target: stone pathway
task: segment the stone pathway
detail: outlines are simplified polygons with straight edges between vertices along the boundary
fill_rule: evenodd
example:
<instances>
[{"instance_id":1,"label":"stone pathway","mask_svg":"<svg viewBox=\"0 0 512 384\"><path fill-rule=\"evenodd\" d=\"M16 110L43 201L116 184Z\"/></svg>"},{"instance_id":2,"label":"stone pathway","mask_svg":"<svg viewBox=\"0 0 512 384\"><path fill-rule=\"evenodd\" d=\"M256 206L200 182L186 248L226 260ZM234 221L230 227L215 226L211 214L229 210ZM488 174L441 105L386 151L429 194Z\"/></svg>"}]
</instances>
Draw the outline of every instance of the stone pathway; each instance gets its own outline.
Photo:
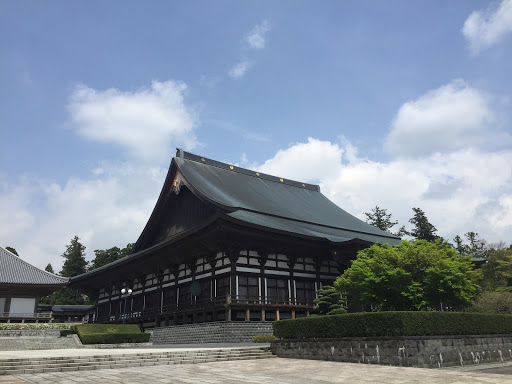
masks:
<instances>
[{"instance_id":1,"label":"stone pathway","mask_svg":"<svg viewBox=\"0 0 512 384\"><path fill-rule=\"evenodd\" d=\"M220 384L251 383L257 384L268 383L292 384L299 383L355 383L373 383L400 384L411 383L434 384L481 384L503 384L512 383L512 376L478 371L459 371L455 369L431 369L383 366L322 361L276 358L260 360L234 361L180 365L96 370L89 371L46 373L0 377L0 384L39 383L43 384L110 383L138 384L143 383L157 384L162 383L182 384L187 383L216 383ZM502 366L510 366L510 363Z\"/></svg>"}]
</instances>

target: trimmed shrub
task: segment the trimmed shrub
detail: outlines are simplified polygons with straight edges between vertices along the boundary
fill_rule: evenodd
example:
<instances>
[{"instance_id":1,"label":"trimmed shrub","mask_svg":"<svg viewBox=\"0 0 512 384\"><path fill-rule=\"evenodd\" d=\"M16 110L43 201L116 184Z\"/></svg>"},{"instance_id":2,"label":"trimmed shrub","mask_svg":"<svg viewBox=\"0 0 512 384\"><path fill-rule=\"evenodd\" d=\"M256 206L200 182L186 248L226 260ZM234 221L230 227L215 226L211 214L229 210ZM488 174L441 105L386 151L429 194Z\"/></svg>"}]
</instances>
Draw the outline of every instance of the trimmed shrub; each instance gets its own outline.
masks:
<instances>
[{"instance_id":1,"label":"trimmed shrub","mask_svg":"<svg viewBox=\"0 0 512 384\"><path fill-rule=\"evenodd\" d=\"M512 334L512 315L502 315L474 313L410 311L411 312L390 312L358 313L328 316L322 316L282 320L273 322L274 335L279 338L286 339L360 337L399 336L467 335L502 334Z\"/></svg>"},{"instance_id":2,"label":"trimmed shrub","mask_svg":"<svg viewBox=\"0 0 512 384\"><path fill-rule=\"evenodd\" d=\"M61 330L60 333L60 337L65 337L71 334L76 334L77 332L71 329L67 329L69 330Z\"/></svg>"},{"instance_id":3,"label":"trimmed shrub","mask_svg":"<svg viewBox=\"0 0 512 384\"><path fill-rule=\"evenodd\" d=\"M135 343L148 342L151 335L148 333L142 333L137 325L131 324L124 325L114 324L84 324L80 325L77 325L73 327L78 335L83 344L106 344L129 343Z\"/></svg>"},{"instance_id":4,"label":"trimmed shrub","mask_svg":"<svg viewBox=\"0 0 512 384\"><path fill-rule=\"evenodd\" d=\"M255 335L254 337L253 335L252 341L255 343L269 343L275 340L277 338L273 335Z\"/></svg>"},{"instance_id":5,"label":"trimmed shrub","mask_svg":"<svg viewBox=\"0 0 512 384\"><path fill-rule=\"evenodd\" d=\"M133 333L118 333L114 334L91 334L79 335L80 338L83 344L107 344L130 343L137 343L148 342L151 335L148 333L141 333L137 334Z\"/></svg>"}]
</instances>

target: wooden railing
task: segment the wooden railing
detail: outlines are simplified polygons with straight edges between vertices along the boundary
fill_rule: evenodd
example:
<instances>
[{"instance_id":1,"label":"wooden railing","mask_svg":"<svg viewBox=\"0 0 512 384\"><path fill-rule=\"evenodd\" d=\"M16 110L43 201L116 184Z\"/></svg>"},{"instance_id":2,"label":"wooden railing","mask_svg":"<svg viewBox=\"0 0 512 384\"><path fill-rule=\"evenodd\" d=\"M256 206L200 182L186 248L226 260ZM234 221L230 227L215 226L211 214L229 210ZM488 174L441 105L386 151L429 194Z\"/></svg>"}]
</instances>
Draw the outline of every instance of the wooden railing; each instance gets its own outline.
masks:
<instances>
[{"instance_id":1,"label":"wooden railing","mask_svg":"<svg viewBox=\"0 0 512 384\"><path fill-rule=\"evenodd\" d=\"M49 313L20 313L4 312L0 312L0 318L13 318L34 319L51 319L53 314Z\"/></svg>"},{"instance_id":2,"label":"wooden railing","mask_svg":"<svg viewBox=\"0 0 512 384\"><path fill-rule=\"evenodd\" d=\"M129 310L125 313L112 314L108 316L100 316L95 321L101 323L116 322L124 320L156 317L162 315L174 315L190 311L202 309L206 310L210 310L214 308L227 307L234 305L288 305L312 307L314 304L312 300L300 300L296 299L294 303L288 297L283 298L267 296L233 295L225 295L227 296L199 299L193 299L189 301L183 301L177 304L167 305L159 307L144 308L139 310Z\"/></svg>"}]
</instances>

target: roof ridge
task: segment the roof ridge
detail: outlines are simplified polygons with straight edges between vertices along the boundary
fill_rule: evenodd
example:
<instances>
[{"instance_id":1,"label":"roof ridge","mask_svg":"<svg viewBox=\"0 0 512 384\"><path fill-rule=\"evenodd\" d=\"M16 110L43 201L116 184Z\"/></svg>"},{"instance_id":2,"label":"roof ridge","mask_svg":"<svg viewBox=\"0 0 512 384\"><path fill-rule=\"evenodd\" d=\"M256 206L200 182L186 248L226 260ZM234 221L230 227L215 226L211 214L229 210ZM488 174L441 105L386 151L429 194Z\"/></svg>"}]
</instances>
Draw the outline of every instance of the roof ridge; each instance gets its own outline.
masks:
<instances>
[{"instance_id":1,"label":"roof ridge","mask_svg":"<svg viewBox=\"0 0 512 384\"><path fill-rule=\"evenodd\" d=\"M196 155L178 148L177 147L176 157L219 168L253 177L255 177L273 182L280 183L304 189L320 192L320 186L315 184L306 183L262 173L248 169L225 163L215 160Z\"/></svg>"}]
</instances>

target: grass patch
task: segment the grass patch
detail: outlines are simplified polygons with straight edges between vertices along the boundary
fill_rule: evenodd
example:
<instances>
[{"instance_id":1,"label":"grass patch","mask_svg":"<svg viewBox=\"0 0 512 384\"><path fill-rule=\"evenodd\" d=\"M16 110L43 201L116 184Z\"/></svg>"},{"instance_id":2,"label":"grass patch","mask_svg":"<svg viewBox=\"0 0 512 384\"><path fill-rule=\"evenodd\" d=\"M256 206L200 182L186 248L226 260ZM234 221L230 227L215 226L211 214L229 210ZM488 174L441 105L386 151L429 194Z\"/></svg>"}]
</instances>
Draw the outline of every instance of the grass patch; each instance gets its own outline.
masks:
<instances>
[{"instance_id":1,"label":"grass patch","mask_svg":"<svg viewBox=\"0 0 512 384\"><path fill-rule=\"evenodd\" d=\"M277 338L273 335L255 335L254 337L253 335L252 341L255 343L269 343L275 340Z\"/></svg>"}]
</instances>

